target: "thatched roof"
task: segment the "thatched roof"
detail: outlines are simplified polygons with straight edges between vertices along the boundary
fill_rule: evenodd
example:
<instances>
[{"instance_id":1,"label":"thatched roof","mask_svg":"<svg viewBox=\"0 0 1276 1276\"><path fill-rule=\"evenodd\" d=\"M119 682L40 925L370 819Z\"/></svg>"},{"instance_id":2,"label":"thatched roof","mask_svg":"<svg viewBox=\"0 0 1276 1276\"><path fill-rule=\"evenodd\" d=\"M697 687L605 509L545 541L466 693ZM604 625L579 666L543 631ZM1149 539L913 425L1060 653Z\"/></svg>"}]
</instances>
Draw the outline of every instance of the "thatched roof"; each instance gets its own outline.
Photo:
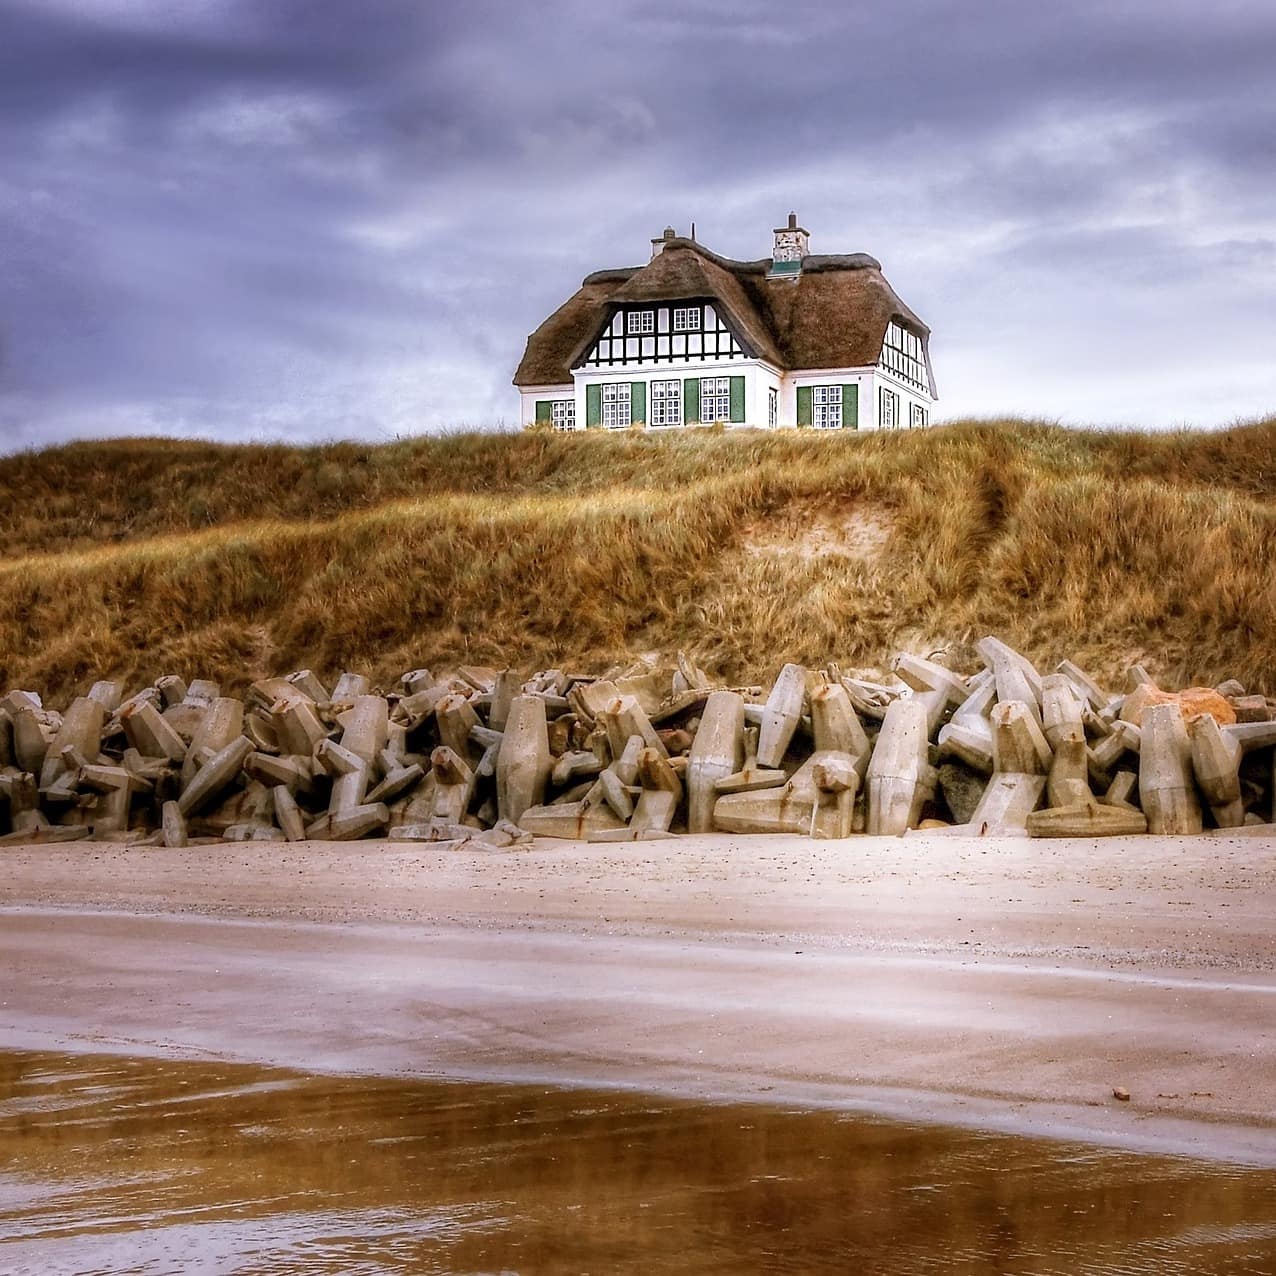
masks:
<instances>
[{"instance_id":1,"label":"thatched roof","mask_svg":"<svg viewBox=\"0 0 1276 1276\"><path fill-rule=\"evenodd\" d=\"M747 352L785 370L872 366L878 362L888 324L896 318L928 344L929 328L899 299L881 272L880 262L865 254L806 256L798 278L769 278L770 260L739 262L718 256L692 240L672 237L647 266L598 271L585 277L579 290L531 334L513 381L517 385L567 384L572 370L602 333L617 307L625 303L707 299L717 307Z\"/></svg>"}]
</instances>

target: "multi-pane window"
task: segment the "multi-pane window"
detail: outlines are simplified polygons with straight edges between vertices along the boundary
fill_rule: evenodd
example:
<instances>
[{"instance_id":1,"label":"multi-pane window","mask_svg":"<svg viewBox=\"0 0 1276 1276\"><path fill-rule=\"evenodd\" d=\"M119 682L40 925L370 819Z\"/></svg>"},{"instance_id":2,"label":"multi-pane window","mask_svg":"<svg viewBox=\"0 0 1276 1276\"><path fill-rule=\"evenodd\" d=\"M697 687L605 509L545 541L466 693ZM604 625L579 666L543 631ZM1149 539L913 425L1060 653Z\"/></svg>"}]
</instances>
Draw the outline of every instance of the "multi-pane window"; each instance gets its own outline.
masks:
<instances>
[{"instance_id":1,"label":"multi-pane window","mask_svg":"<svg viewBox=\"0 0 1276 1276\"><path fill-rule=\"evenodd\" d=\"M682 387L680 379L679 380L653 381L650 387L650 424L654 426L669 426L682 424Z\"/></svg>"},{"instance_id":2,"label":"multi-pane window","mask_svg":"<svg viewBox=\"0 0 1276 1276\"><path fill-rule=\"evenodd\" d=\"M912 403L910 413L910 424L911 428L918 428L925 427L928 422L927 409L919 403Z\"/></svg>"},{"instance_id":3,"label":"multi-pane window","mask_svg":"<svg viewBox=\"0 0 1276 1276\"><path fill-rule=\"evenodd\" d=\"M878 425L880 429L895 429L898 424L898 394L881 386L879 390L879 402Z\"/></svg>"},{"instance_id":4,"label":"multi-pane window","mask_svg":"<svg viewBox=\"0 0 1276 1276\"><path fill-rule=\"evenodd\" d=\"M606 329L578 366L604 368L638 364L649 366L744 358L746 353L714 306L703 304L692 306L658 305L652 309L616 311Z\"/></svg>"},{"instance_id":5,"label":"multi-pane window","mask_svg":"<svg viewBox=\"0 0 1276 1276\"><path fill-rule=\"evenodd\" d=\"M768 389L768 426L775 427L778 423L778 390L773 386Z\"/></svg>"},{"instance_id":6,"label":"multi-pane window","mask_svg":"<svg viewBox=\"0 0 1276 1276\"><path fill-rule=\"evenodd\" d=\"M888 325L879 365L897 375L902 380L921 389L928 389L928 384L921 338L905 329L895 320Z\"/></svg>"},{"instance_id":7,"label":"multi-pane window","mask_svg":"<svg viewBox=\"0 0 1276 1276\"><path fill-rule=\"evenodd\" d=\"M705 423L725 422L730 420L730 378L702 378L700 388L701 412L701 421Z\"/></svg>"},{"instance_id":8,"label":"multi-pane window","mask_svg":"<svg viewBox=\"0 0 1276 1276\"><path fill-rule=\"evenodd\" d=\"M562 399L551 401L551 418L554 428L560 430L575 430L576 420L575 399Z\"/></svg>"},{"instance_id":9,"label":"multi-pane window","mask_svg":"<svg viewBox=\"0 0 1276 1276\"><path fill-rule=\"evenodd\" d=\"M812 425L818 429L836 429L842 427L842 386L838 385L812 386Z\"/></svg>"},{"instance_id":10,"label":"multi-pane window","mask_svg":"<svg viewBox=\"0 0 1276 1276\"><path fill-rule=\"evenodd\" d=\"M613 429L627 427L631 424L630 383L604 383L601 395L602 423L604 427Z\"/></svg>"}]
</instances>

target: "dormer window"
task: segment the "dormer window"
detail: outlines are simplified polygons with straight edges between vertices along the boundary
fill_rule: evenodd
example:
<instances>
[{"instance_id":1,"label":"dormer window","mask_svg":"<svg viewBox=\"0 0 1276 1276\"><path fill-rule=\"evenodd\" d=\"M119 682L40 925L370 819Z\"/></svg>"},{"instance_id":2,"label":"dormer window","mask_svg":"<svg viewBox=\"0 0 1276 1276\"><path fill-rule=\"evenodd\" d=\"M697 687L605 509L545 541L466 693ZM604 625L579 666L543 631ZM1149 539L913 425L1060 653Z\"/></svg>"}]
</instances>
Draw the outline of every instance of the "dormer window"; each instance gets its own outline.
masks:
<instances>
[{"instance_id":1,"label":"dormer window","mask_svg":"<svg viewBox=\"0 0 1276 1276\"><path fill-rule=\"evenodd\" d=\"M654 313L648 309L643 311L629 311L627 317L627 334L649 334L654 332Z\"/></svg>"},{"instance_id":2,"label":"dormer window","mask_svg":"<svg viewBox=\"0 0 1276 1276\"><path fill-rule=\"evenodd\" d=\"M701 307L673 308L673 331L678 332L697 331L701 325Z\"/></svg>"}]
</instances>

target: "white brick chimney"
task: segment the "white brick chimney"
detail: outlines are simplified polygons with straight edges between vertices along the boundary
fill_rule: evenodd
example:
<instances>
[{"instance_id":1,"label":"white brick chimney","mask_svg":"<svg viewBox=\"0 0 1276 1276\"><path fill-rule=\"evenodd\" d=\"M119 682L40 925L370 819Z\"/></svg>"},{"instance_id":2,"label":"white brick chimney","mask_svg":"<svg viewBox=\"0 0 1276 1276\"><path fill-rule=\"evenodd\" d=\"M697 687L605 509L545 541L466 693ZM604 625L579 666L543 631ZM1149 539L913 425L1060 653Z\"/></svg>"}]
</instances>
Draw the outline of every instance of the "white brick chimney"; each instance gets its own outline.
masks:
<instances>
[{"instance_id":1,"label":"white brick chimney","mask_svg":"<svg viewBox=\"0 0 1276 1276\"><path fill-rule=\"evenodd\" d=\"M796 213L790 211L786 227L774 228L774 242L772 262L770 273L774 275L795 275L800 273L802 259L809 254L809 232L798 225Z\"/></svg>"},{"instance_id":2,"label":"white brick chimney","mask_svg":"<svg viewBox=\"0 0 1276 1276\"><path fill-rule=\"evenodd\" d=\"M651 257L653 260L655 256L662 252L668 241L676 238L676 232L673 227L666 227L661 237L651 239Z\"/></svg>"}]
</instances>

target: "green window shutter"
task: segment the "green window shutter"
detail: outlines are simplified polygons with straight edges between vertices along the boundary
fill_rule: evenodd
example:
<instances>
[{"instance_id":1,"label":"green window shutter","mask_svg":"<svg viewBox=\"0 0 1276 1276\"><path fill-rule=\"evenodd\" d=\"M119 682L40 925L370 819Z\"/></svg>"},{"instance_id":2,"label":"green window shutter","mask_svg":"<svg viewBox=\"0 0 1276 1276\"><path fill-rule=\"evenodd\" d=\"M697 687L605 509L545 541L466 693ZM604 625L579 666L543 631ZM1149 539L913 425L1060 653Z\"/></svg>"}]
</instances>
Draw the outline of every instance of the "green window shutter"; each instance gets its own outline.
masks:
<instances>
[{"instance_id":1,"label":"green window shutter","mask_svg":"<svg viewBox=\"0 0 1276 1276\"><path fill-rule=\"evenodd\" d=\"M731 376L730 380L729 395L730 419L731 423L743 423L745 419L745 378L741 376Z\"/></svg>"},{"instance_id":2,"label":"green window shutter","mask_svg":"<svg viewBox=\"0 0 1276 1276\"><path fill-rule=\"evenodd\" d=\"M683 383L684 423L698 423L700 419L700 378L686 378Z\"/></svg>"},{"instance_id":3,"label":"green window shutter","mask_svg":"<svg viewBox=\"0 0 1276 1276\"><path fill-rule=\"evenodd\" d=\"M849 429L858 429L858 384L847 384L842 386L842 427Z\"/></svg>"},{"instance_id":4,"label":"green window shutter","mask_svg":"<svg viewBox=\"0 0 1276 1276\"><path fill-rule=\"evenodd\" d=\"M552 414L551 401L547 400L539 400L535 402L535 420L538 422L547 422L551 420Z\"/></svg>"},{"instance_id":5,"label":"green window shutter","mask_svg":"<svg viewBox=\"0 0 1276 1276\"><path fill-rule=\"evenodd\" d=\"M631 423L646 423L646 382L634 382L630 385L631 395L631 408L630 419Z\"/></svg>"},{"instance_id":6,"label":"green window shutter","mask_svg":"<svg viewBox=\"0 0 1276 1276\"><path fill-rule=\"evenodd\" d=\"M811 426L813 419L813 395L811 386L799 386L796 391L797 399L797 425L802 426Z\"/></svg>"},{"instance_id":7,"label":"green window shutter","mask_svg":"<svg viewBox=\"0 0 1276 1276\"><path fill-rule=\"evenodd\" d=\"M601 423L601 385L594 384L586 386L586 427L598 427Z\"/></svg>"}]
</instances>

